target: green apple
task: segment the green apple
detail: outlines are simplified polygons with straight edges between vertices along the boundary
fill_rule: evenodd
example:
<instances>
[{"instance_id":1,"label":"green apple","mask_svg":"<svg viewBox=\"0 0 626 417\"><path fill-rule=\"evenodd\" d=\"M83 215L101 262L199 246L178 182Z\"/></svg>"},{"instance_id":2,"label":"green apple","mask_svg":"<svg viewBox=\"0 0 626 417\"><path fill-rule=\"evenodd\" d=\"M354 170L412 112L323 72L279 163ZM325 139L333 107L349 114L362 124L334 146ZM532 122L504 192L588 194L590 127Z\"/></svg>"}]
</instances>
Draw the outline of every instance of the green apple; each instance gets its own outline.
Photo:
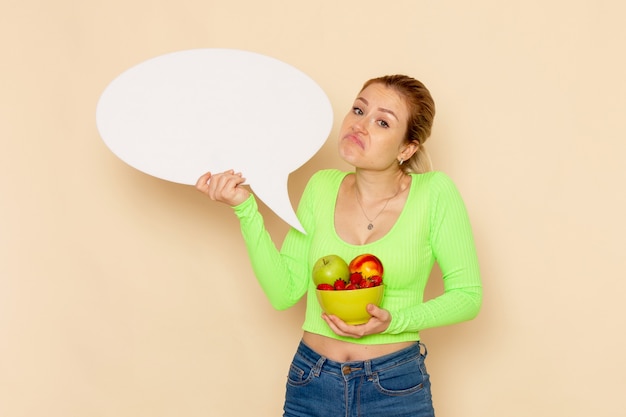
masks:
<instances>
[{"instance_id":1,"label":"green apple","mask_svg":"<svg viewBox=\"0 0 626 417\"><path fill-rule=\"evenodd\" d=\"M340 256L331 254L319 258L313 266L312 275L313 280L316 286L323 283L333 285L337 279L341 279L345 281L348 281L350 275L348 265Z\"/></svg>"}]
</instances>

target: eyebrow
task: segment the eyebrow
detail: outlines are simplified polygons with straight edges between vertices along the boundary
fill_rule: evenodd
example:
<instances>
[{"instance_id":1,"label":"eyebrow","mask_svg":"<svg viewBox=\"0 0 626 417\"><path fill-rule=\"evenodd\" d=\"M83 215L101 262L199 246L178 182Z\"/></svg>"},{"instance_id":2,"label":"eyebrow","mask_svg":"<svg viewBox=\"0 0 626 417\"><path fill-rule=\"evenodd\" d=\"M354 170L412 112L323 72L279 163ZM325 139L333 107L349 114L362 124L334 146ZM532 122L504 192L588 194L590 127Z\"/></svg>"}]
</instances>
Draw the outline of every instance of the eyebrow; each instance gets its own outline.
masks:
<instances>
[{"instance_id":1,"label":"eyebrow","mask_svg":"<svg viewBox=\"0 0 626 417\"><path fill-rule=\"evenodd\" d=\"M382 112L387 113L391 115L397 120L399 120L399 119L395 113L391 110L385 108L379 107L380 108L376 109ZM357 97L357 100L359 100L363 102L367 105L369 105L369 103L365 98L361 97Z\"/></svg>"}]
</instances>

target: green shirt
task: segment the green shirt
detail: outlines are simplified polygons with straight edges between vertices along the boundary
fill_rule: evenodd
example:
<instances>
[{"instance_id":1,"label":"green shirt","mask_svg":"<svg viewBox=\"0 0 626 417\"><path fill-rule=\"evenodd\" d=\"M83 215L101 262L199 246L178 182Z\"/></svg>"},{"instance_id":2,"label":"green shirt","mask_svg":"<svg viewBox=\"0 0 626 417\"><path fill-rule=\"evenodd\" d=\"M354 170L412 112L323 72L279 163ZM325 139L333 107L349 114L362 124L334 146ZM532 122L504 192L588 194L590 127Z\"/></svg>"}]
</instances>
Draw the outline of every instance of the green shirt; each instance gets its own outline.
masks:
<instances>
[{"instance_id":1,"label":"green shirt","mask_svg":"<svg viewBox=\"0 0 626 417\"><path fill-rule=\"evenodd\" d=\"M348 173L336 170L322 170L313 175L306 187L297 210L297 216L307 234L290 229L279 252L264 226L263 220L253 196L234 208L240 220L242 233L247 247L254 272L273 307L277 309L288 309L307 294L306 316L303 325L303 330L341 340L365 344L377 344L419 340L419 330L452 324L474 318L480 309L482 293L476 250L466 209L458 190L449 178L439 171L413 175L409 193L404 208L392 229L382 239L363 245L354 245L344 242L337 234L334 227L335 204L340 184ZM391 323L385 332L356 339L337 336L321 318L322 311L316 298L312 274L313 265L322 255L337 254L348 262L356 256L364 253L372 253L381 259L385 269L384 276L385 292L381 307L389 311L392 317ZM444 294L424 302L423 297L426 284L435 261L439 266L443 275Z\"/></svg>"}]
</instances>

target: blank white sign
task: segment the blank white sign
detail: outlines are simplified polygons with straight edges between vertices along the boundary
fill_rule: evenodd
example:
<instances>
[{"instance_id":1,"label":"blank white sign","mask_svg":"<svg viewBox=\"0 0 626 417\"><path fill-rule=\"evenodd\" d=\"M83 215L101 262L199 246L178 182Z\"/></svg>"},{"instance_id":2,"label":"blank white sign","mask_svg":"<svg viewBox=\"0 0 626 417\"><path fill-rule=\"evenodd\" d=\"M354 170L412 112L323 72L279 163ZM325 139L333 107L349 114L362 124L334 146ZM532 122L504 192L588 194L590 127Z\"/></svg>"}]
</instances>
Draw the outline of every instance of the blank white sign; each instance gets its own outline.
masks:
<instances>
[{"instance_id":1,"label":"blank white sign","mask_svg":"<svg viewBox=\"0 0 626 417\"><path fill-rule=\"evenodd\" d=\"M287 192L287 176L309 160L322 146L330 133L333 121L332 107L324 91L307 75L284 62L259 54L233 49L194 49L167 54L150 59L123 72L106 87L99 100L96 113L96 121L101 137L114 154L131 166L152 176L182 184L195 184L198 178L207 171L221 172L231 168L243 173L255 194L288 224L304 232L295 214Z\"/></svg>"}]
</instances>

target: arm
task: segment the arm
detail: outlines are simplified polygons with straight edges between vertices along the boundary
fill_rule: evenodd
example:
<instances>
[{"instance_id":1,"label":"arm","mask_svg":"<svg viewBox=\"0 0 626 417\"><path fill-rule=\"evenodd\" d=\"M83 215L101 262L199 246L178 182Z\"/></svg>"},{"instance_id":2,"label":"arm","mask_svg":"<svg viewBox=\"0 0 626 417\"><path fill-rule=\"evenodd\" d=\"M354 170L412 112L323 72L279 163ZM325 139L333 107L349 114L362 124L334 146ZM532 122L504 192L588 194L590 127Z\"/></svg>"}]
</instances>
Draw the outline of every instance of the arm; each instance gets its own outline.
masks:
<instances>
[{"instance_id":1,"label":"arm","mask_svg":"<svg viewBox=\"0 0 626 417\"><path fill-rule=\"evenodd\" d=\"M230 205L240 220L241 230L255 275L273 307L277 309L285 309L296 303L306 291L309 277L306 261L306 255L309 243L309 235L305 235L294 229L290 230L285 239L282 251L278 250L266 229L254 196L247 189L242 186L246 179L240 174L230 170L223 173L213 175L208 173L200 177L196 185L197 190L209 196L212 200L217 201ZM307 216L306 204L301 203L298 213L302 225L308 230L310 216ZM301 202L308 201L304 194Z\"/></svg>"},{"instance_id":2,"label":"arm","mask_svg":"<svg viewBox=\"0 0 626 417\"><path fill-rule=\"evenodd\" d=\"M308 288L309 274L305 255L309 244L308 236L294 229L290 229L284 241L281 251L277 249L265 227L262 216L259 211L255 198L252 194L248 199L241 204L233 208L240 221L242 235L244 239L254 273L273 307L280 310L288 308L295 304L304 294ZM308 226L300 219L304 228ZM299 214L305 210L299 209Z\"/></svg>"},{"instance_id":3,"label":"arm","mask_svg":"<svg viewBox=\"0 0 626 417\"><path fill-rule=\"evenodd\" d=\"M480 278L478 261L470 223L465 206L457 189L449 178L442 174L438 174L432 180L430 204L430 242L434 256L442 271L444 286L444 293L436 298L396 312L392 312L392 322L384 333L397 334L406 331L419 331L429 328L448 325L472 319L478 314L482 300L482 289Z\"/></svg>"}]
</instances>

